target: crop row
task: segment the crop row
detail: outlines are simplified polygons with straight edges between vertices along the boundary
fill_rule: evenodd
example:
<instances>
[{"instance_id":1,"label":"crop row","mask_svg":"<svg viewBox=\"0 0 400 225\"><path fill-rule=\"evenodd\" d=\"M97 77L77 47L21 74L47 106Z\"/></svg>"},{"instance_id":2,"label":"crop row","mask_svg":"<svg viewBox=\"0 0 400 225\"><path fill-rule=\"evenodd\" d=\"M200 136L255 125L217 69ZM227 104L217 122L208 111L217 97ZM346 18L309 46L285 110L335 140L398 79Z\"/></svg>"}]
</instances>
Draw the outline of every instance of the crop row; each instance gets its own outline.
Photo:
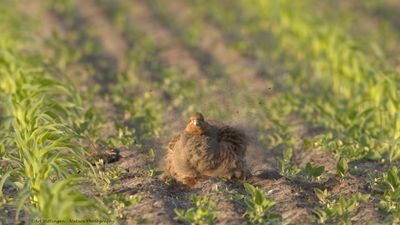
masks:
<instances>
[{"instance_id":1,"label":"crop row","mask_svg":"<svg viewBox=\"0 0 400 225\"><path fill-rule=\"evenodd\" d=\"M34 28L34 23L28 23L25 16L18 9L18 3L11 1L6 1L1 13L2 29L0 61L1 61L1 128L0 143L2 168L1 169L1 197L4 201L2 207L9 205L15 206L4 217L4 222L15 219L20 219L32 222L36 219L88 219L84 216L91 215L100 219L109 219L107 209L99 198L84 194L91 191L86 188L84 193L82 187L87 187L96 182L96 171L86 159L87 151L78 144L80 137L74 128L72 121L78 120L82 115L82 107L80 97L71 83L60 75L52 74L44 65L47 59L26 44L30 40L29 36Z\"/></svg>"}]
</instances>

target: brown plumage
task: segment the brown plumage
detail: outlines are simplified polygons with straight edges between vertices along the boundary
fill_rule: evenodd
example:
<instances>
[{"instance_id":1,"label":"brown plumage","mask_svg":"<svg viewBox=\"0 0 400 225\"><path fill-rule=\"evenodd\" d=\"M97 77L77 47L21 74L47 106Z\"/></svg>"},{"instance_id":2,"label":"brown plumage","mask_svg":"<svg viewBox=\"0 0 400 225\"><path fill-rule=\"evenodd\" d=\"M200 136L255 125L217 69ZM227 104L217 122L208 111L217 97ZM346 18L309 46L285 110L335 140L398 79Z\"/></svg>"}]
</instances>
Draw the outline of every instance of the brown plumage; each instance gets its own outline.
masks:
<instances>
[{"instance_id":1,"label":"brown plumage","mask_svg":"<svg viewBox=\"0 0 400 225\"><path fill-rule=\"evenodd\" d=\"M215 121L206 121L201 113L195 113L191 117L189 122L184 131L173 137L169 143L166 158L166 164L164 178L171 177L180 182L187 185L192 186L196 184L198 180L215 177L220 177L230 179L241 179L245 177L246 169L244 158L246 152L247 144L245 134L239 130Z\"/></svg>"}]
</instances>

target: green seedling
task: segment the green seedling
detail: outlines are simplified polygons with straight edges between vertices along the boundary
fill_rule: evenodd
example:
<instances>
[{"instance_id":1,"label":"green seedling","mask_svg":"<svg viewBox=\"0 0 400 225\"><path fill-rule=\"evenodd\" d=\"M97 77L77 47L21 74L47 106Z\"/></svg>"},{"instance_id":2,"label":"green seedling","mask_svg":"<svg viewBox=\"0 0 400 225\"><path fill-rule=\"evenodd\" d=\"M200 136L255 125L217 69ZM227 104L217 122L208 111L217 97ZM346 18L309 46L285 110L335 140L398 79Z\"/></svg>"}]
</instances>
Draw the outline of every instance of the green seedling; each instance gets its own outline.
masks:
<instances>
[{"instance_id":1,"label":"green seedling","mask_svg":"<svg viewBox=\"0 0 400 225\"><path fill-rule=\"evenodd\" d=\"M105 141L105 146L107 146L113 148L126 148L128 149L132 147L135 143L135 139L136 131L135 129L129 129L129 128L125 126L125 127L119 123L115 122L114 125L117 130L117 134L115 135L110 135Z\"/></svg>"},{"instance_id":2,"label":"green seedling","mask_svg":"<svg viewBox=\"0 0 400 225\"><path fill-rule=\"evenodd\" d=\"M125 217L125 213L124 211L127 207L131 207L139 203L142 199L143 198L139 195L131 195L127 197L125 195L121 194L113 194L105 197L104 200L105 203L110 209L109 213L115 217L115 218L120 219Z\"/></svg>"},{"instance_id":3,"label":"green seedling","mask_svg":"<svg viewBox=\"0 0 400 225\"><path fill-rule=\"evenodd\" d=\"M120 181L120 177L127 172L126 171L126 170L122 168L118 167L114 167L105 169L105 164L102 158L99 161L95 162L95 168L93 168L93 182L96 183L96 187L97 187L101 195L106 195L108 190L109 190L112 185L117 185Z\"/></svg>"},{"instance_id":4,"label":"green seedling","mask_svg":"<svg viewBox=\"0 0 400 225\"><path fill-rule=\"evenodd\" d=\"M317 188L316 189L315 187L314 192L319 200L322 204L326 204L328 199L329 195L328 191L326 189L323 191Z\"/></svg>"},{"instance_id":5,"label":"green seedling","mask_svg":"<svg viewBox=\"0 0 400 225\"><path fill-rule=\"evenodd\" d=\"M293 152L292 148L289 148L283 152L283 159L278 160L278 167L280 171L281 175L282 175L290 179L299 179L311 181L318 180L323 173L325 168L323 167L325 166L317 166L313 167L311 163L309 161L303 169L301 169L294 165L292 165L291 160Z\"/></svg>"},{"instance_id":6,"label":"green seedling","mask_svg":"<svg viewBox=\"0 0 400 225\"><path fill-rule=\"evenodd\" d=\"M287 148L283 153L283 159L279 159L278 163L278 167L281 174L282 175L289 178L292 178L300 172L300 169L292 164L291 161L291 160L293 153L293 149L291 148Z\"/></svg>"},{"instance_id":7,"label":"green seedling","mask_svg":"<svg viewBox=\"0 0 400 225\"><path fill-rule=\"evenodd\" d=\"M175 209L175 212L179 219L189 224L195 224L204 225L215 224L215 221L219 212L216 209L216 204L213 200L209 200L207 196L198 196L194 195L190 198L195 205L195 207L190 208L186 210L180 209Z\"/></svg>"},{"instance_id":8,"label":"green seedling","mask_svg":"<svg viewBox=\"0 0 400 225\"><path fill-rule=\"evenodd\" d=\"M389 215L385 220L385 224L399 224L400 222L400 206L398 205L396 205L396 207L392 209Z\"/></svg>"},{"instance_id":9,"label":"green seedling","mask_svg":"<svg viewBox=\"0 0 400 225\"><path fill-rule=\"evenodd\" d=\"M322 191L322 190L316 188L314 191L318 198L320 202L320 206L314 209L313 211L316 216L316 222L321 224L332 223L351 224L352 216L351 218L351 213L359 207L360 203L368 201L370 195L357 193L350 198L342 196L330 196L326 190Z\"/></svg>"},{"instance_id":10,"label":"green seedling","mask_svg":"<svg viewBox=\"0 0 400 225\"><path fill-rule=\"evenodd\" d=\"M343 159L340 159L336 166L337 172L339 177L342 179L344 178L346 173L347 173L349 168L348 169L348 164L346 159L342 158Z\"/></svg>"},{"instance_id":11,"label":"green seedling","mask_svg":"<svg viewBox=\"0 0 400 225\"><path fill-rule=\"evenodd\" d=\"M250 184L246 183L244 186L246 191L249 196L244 198L244 200L247 206L247 209L245 213L249 220L253 224L271 224L276 222L280 220L281 216L278 214L271 212L275 202L271 200L266 197L267 194L259 188L255 187Z\"/></svg>"},{"instance_id":12,"label":"green seedling","mask_svg":"<svg viewBox=\"0 0 400 225\"><path fill-rule=\"evenodd\" d=\"M157 176L158 176L162 174L162 171L150 165L147 167L148 176L149 175L150 177Z\"/></svg>"},{"instance_id":13,"label":"green seedling","mask_svg":"<svg viewBox=\"0 0 400 225\"><path fill-rule=\"evenodd\" d=\"M325 167L323 166L315 166L314 168L310 162L308 162L305 167L303 171L307 180L313 181L315 180L319 180L321 175L322 175L325 169Z\"/></svg>"},{"instance_id":14,"label":"green seedling","mask_svg":"<svg viewBox=\"0 0 400 225\"><path fill-rule=\"evenodd\" d=\"M230 200L235 201L239 201L243 200L245 196L242 194L241 194L235 190L231 190L230 192L229 190L229 196Z\"/></svg>"},{"instance_id":15,"label":"green seedling","mask_svg":"<svg viewBox=\"0 0 400 225\"><path fill-rule=\"evenodd\" d=\"M400 179L398 169L396 166L392 166L387 172L383 174L382 178L379 178L374 182L373 187L378 190L384 193L377 196L380 201L379 205L381 209L391 214L390 219L393 221L400 221L400 215L399 211L400 207Z\"/></svg>"},{"instance_id":16,"label":"green seedling","mask_svg":"<svg viewBox=\"0 0 400 225\"><path fill-rule=\"evenodd\" d=\"M149 151L149 157L151 162L154 162L155 158L155 153L152 147Z\"/></svg>"}]
</instances>

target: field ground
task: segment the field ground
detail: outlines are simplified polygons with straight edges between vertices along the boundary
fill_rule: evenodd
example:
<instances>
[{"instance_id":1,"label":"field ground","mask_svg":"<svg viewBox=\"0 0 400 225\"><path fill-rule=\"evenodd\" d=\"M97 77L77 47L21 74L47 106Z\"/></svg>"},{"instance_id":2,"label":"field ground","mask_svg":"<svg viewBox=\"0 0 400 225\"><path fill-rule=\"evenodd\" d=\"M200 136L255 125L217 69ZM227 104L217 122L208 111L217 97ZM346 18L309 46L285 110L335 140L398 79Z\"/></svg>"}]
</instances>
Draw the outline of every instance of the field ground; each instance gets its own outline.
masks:
<instances>
[{"instance_id":1,"label":"field ground","mask_svg":"<svg viewBox=\"0 0 400 225\"><path fill-rule=\"evenodd\" d=\"M400 155L400 92L400 31L400 4L396 1L339 1L335 2L272 0L201 1L197 0L152 0L80 1L24 0L19 2L4 0L4 9L0 9L0 31L5 33L0 39L0 100L0 147L1 167L0 224L19 224L42 223L38 219L106 219L119 224L282 224L398 224L400 220L400 180L397 168ZM250 139L246 160L252 175L243 183L211 178L191 188L178 184L160 181L166 147L170 138L184 128L191 113L201 111L207 118L216 119L243 129ZM262 197L253 195L244 183L257 187ZM186 216L178 215L176 208L188 212ZM193 196L204 196L203 200L193 200Z\"/></svg>"}]
</instances>

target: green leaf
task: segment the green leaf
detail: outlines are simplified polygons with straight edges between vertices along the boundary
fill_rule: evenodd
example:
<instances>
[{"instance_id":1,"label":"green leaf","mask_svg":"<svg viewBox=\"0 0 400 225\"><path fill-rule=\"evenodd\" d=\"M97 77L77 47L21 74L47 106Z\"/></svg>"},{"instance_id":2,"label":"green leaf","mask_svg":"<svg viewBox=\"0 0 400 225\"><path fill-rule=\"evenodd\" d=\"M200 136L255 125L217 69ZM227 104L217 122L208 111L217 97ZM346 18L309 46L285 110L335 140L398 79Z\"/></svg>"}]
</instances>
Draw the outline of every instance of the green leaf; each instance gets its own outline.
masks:
<instances>
[{"instance_id":1,"label":"green leaf","mask_svg":"<svg viewBox=\"0 0 400 225\"><path fill-rule=\"evenodd\" d=\"M293 149L291 148L286 149L283 153L283 159L286 161L290 161L292 157L293 153Z\"/></svg>"},{"instance_id":2,"label":"green leaf","mask_svg":"<svg viewBox=\"0 0 400 225\"><path fill-rule=\"evenodd\" d=\"M250 209L255 209L255 201L254 203L251 199L245 198L244 200L248 207L252 208Z\"/></svg>"},{"instance_id":3,"label":"green leaf","mask_svg":"<svg viewBox=\"0 0 400 225\"><path fill-rule=\"evenodd\" d=\"M270 214L269 214L268 218L270 221L277 220L282 218L281 215L272 213Z\"/></svg>"},{"instance_id":4,"label":"green leaf","mask_svg":"<svg viewBox=\"0 0 400 225\"><path fill-rule=\"evenodd\" d=\"M337 166L336 166L339 177L342 178L346 175L345 174L348 170L348 164L346 159L342 158L341 158L337 164Z\"/></svg>"},{"instance_id":5,"label":"green leaf","mask_svg":"<svg viewBox=\"0 0 400 225\"><path fill-rule=\"evenodd\" d=\"M393 187L397 188L399 187L399 183L398 170L396 166L392 166L388 172L387 175L387 180Z\"/></svg>"},{"instance_id":6,"label":"green leaf","mask_svg":"<svg viewBox=\"0 0 400 225\"><path fill-rule=\"evenodd\" d=\"M327 219L327 214L323 209L319 208L316 208L311 211L316 215L318 219L318 223L322 223L321 224L325 223L325 222Z\"/></svg>"},{"instance_id":7,"label":"green leaf","mask_svg":"<svg viewBox=\"0 0 400 225\"><path fill-rule=\"evenodd\" d=\"M155 154L153 149L152 147L149 151L149 155L150 161L154 161L155 158Z\"/></svg>"},{"instance_id":8,"label":"green leaf","mask_svg":"<svg viewBox=\"0 0 400 225\"><path fill-rule=\"evenodd\" d=\"M326 199L328 195L328 193L326 189L323 191L317 188L314 188L314 192L317 196L318 198L321 202L325 202Z\"/></svg>"},{"instance_id":9,"label":"green leaf","mask_svg":"<svg viewBox=\"0 0 400 225\"><path fill-rule=\"evenodd\" d=\"M370 150L365 157L367 159L372 161L376 161L381 159L382 157L381 155L378 151L374 150Z\"/></svg>"},{"instance_id":10,"label":"green leaf","mask_svg":"<svg viewBox=\"0 0 400 225\"><path fill-rule=\"evenodd\" d=\"M3 187L6 181L10 175L14 170L10 170L6 172L7 173L2 174L0 182L0 198L3 197Z\"/></svg>"},{"instance_id":11,"label":"green leaf","mask_svg":"<svg viewBox=\"0 0 400 225\"><path fill-rule=\"evenodd\" d=\"M321 176L325 169L325 167L323 166L318 166L320 167L313 168L312 172L312 176L314 177L318 177Z\"/></svg>"},{"instance_id":12,"label":"green leaf","mask_svg":"<svg viewBox=\"0 0 400 225\"><path fill-rule=\"evenodd\" d=\"M255 194L255 203L258 204L262 204L263 196L261 192L257 190Z\"/></svg>"},{"instance_id":13,"label":"green leaf","mask_svg":"<svg viewBox=\"0 0 400 225\"><path fill-rule=\"evenodd\" d=\"M310 162L308 162L305 167L305 171L309 174L312 174L312 170L313 168Z\"/></svg>"},{"instance_id":14,"label":"green leaf","mask_svg":"<svg viewBox=\"0 0 400 225\"><path fill-rule=\"evenodd\" d=\"M308 139L303 139L303 143L304 147L305 150L309 150L312 146L312 142Z\"/></svg>"},{"instance_id":15,"label":"green leaf","mask_svg":"<svg viewBox=\"0 0 400 225\"><path fill-rule=\"evenodd\" d=\"M244 187L247 193L251 194L252 196L255 192L255 187L250 184L246 183L245 182Z\"/></svg>"}]
</instances>

